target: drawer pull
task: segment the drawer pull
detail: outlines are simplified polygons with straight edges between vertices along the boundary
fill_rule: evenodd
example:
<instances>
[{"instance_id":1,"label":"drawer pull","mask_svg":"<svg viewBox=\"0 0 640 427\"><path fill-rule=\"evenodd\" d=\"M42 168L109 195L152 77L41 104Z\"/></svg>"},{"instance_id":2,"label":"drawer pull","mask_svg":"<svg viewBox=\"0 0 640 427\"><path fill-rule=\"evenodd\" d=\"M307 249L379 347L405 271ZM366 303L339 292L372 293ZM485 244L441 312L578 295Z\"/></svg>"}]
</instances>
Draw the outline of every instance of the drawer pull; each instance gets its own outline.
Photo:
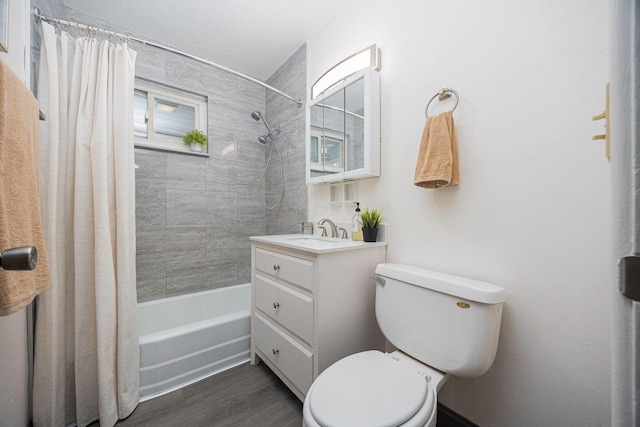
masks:
<instances>
[{"instance_id":1,"label":"drawer pull","mask_svg":"<svg viewBox=\"0 0 640 427\"><path fill-rule=\"evenodd\" d=\"M273 348L272 351L273 355L277 355L279 353L279 349L277 348Z\"/></svg>"},{"instance_id":2,"label":"drawer pull","mask_svg":"<svg viewBox=\"0 0 640 427\"><path fill-rule=\"evenodd\" d=\"M279 302L274 302L273 304L273 308L276 309L278 309L280 305Z\"/></svg>"},{"instance_id":3,"label":"drawer pull","mask_svg":"<svg viewBox=\"0 0 640 427\"><path fill-rule=\"evenodd\" d=\"M274 271L278 271L280 268L281 267L277 264L274 264L273 267Z\"/></svg>"}]
</instances>

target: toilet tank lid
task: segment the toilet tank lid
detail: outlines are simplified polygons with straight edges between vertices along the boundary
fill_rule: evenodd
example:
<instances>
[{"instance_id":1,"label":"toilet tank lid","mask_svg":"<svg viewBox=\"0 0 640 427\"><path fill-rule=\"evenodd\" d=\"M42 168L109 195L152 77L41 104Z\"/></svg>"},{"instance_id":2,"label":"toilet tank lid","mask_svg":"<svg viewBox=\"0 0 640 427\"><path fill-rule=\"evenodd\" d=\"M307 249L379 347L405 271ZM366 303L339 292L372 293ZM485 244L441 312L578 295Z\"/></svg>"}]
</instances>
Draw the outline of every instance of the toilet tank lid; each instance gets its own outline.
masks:
<instances>
[{"instance_id":1,"label":"toilet tank lid","mask_svg":"<svg viewBox=\"0 0 640 427\"><path fill-rule=\"evenodd\" d=\"M414 266L399 264L387 263L377 264L376 273L380 276L398 280L411 284L472 301L490 304L495 304L504 302L506 298L506 292L502 287L485 282L449 274Z\"/></svg>"}]
</instances>

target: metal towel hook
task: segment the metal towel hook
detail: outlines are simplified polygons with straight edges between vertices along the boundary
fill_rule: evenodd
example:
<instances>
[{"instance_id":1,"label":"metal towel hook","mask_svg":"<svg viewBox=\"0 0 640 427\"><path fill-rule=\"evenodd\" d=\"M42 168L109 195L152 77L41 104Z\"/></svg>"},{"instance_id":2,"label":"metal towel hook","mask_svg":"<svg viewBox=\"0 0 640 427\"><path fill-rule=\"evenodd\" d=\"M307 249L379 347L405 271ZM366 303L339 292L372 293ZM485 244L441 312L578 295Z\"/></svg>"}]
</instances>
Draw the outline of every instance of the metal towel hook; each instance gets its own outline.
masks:
<instances>
[{"instance_id":1,"label":"metal towel hook","mask_svg":"<svg viewBox=\"0 0 640 427\"><path fill-rule=\"evenodd\" d=\"M440 102L451 97L451 93L455 96L456 100L454 105L451 111L453 112L456 108L458 104L459 100L459 94L454 89L450 88L443 88L430 99L425 109L425 117L428 117L428 111L429 107L433 100L437 97Z\"/></svg>"}]
</instances>

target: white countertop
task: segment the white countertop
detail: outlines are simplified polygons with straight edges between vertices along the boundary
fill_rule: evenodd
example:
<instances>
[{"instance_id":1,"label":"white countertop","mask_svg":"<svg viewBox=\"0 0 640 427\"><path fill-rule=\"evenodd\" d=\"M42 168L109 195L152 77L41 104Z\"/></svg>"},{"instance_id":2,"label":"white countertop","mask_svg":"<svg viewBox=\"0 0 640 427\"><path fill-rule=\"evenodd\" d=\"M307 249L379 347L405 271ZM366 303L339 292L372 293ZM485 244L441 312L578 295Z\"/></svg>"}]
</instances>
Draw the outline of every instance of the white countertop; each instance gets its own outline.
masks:
<instances>
[{"instance_id":1,"label":"white countertop","mask_svg":"<svg viewBox=\"0 0 640 427\"><path fill-rule=\"evenodd\" d=\"M387 246L387 242L373 242L353 241L349 239L322 237L315 235L290 234L286 235L251 236L250 241L275 245L291 249L301 250L317 254L353 250L375 247Z\"/></svg>"}]
</instances>

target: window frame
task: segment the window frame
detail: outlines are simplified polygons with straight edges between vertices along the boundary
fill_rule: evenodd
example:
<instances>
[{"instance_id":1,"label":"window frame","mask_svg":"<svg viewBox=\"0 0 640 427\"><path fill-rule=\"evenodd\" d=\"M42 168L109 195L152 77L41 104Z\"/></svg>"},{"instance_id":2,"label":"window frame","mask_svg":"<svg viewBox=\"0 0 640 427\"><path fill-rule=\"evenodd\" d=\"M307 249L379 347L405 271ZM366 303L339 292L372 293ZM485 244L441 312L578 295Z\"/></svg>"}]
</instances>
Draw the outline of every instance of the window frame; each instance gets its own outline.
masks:
<instances>
[{"instance_id":1,"label":"window frame","mask_svg":"<svg viewBox=\"0 0 640 427\"><path fill-rule=\"evenodd\" d=\"M310 143L310 150L315 151L318 161L316 162L310 160L310 167L312 171L319 172L339 173L344 172L345 148L344 134L326 129L320 128L315 126L311 126L310 137L315 139L313 144L316 147L311 147L311 140ZM324 164L323 149L324 141L330 141L335 143L339 146L340 158L340 166L329 166Z\"/></svg>"},{"instance_id":2,"label":"window frame","mask_svg":"<svg viewBox=\"0 0 640 427\"><path fill-rule=\"evenodd\" d=\"M154 116L155 100L159 98L166 101L194 108L194 128L208 134L208 97L204 95L184 90L170 86L136 77L134 87L134 97L136 92L141 91L147 93L147 109L146 113L147 137L134 135L134 146L136 147L156 149L166 151L185 153L202 156L209 156L209 143L206 144L202 152L195 152L191 151L190 146L183 143L182 138L167 135L157 134L154 131Z\"/></svg>"}]
</instances>

